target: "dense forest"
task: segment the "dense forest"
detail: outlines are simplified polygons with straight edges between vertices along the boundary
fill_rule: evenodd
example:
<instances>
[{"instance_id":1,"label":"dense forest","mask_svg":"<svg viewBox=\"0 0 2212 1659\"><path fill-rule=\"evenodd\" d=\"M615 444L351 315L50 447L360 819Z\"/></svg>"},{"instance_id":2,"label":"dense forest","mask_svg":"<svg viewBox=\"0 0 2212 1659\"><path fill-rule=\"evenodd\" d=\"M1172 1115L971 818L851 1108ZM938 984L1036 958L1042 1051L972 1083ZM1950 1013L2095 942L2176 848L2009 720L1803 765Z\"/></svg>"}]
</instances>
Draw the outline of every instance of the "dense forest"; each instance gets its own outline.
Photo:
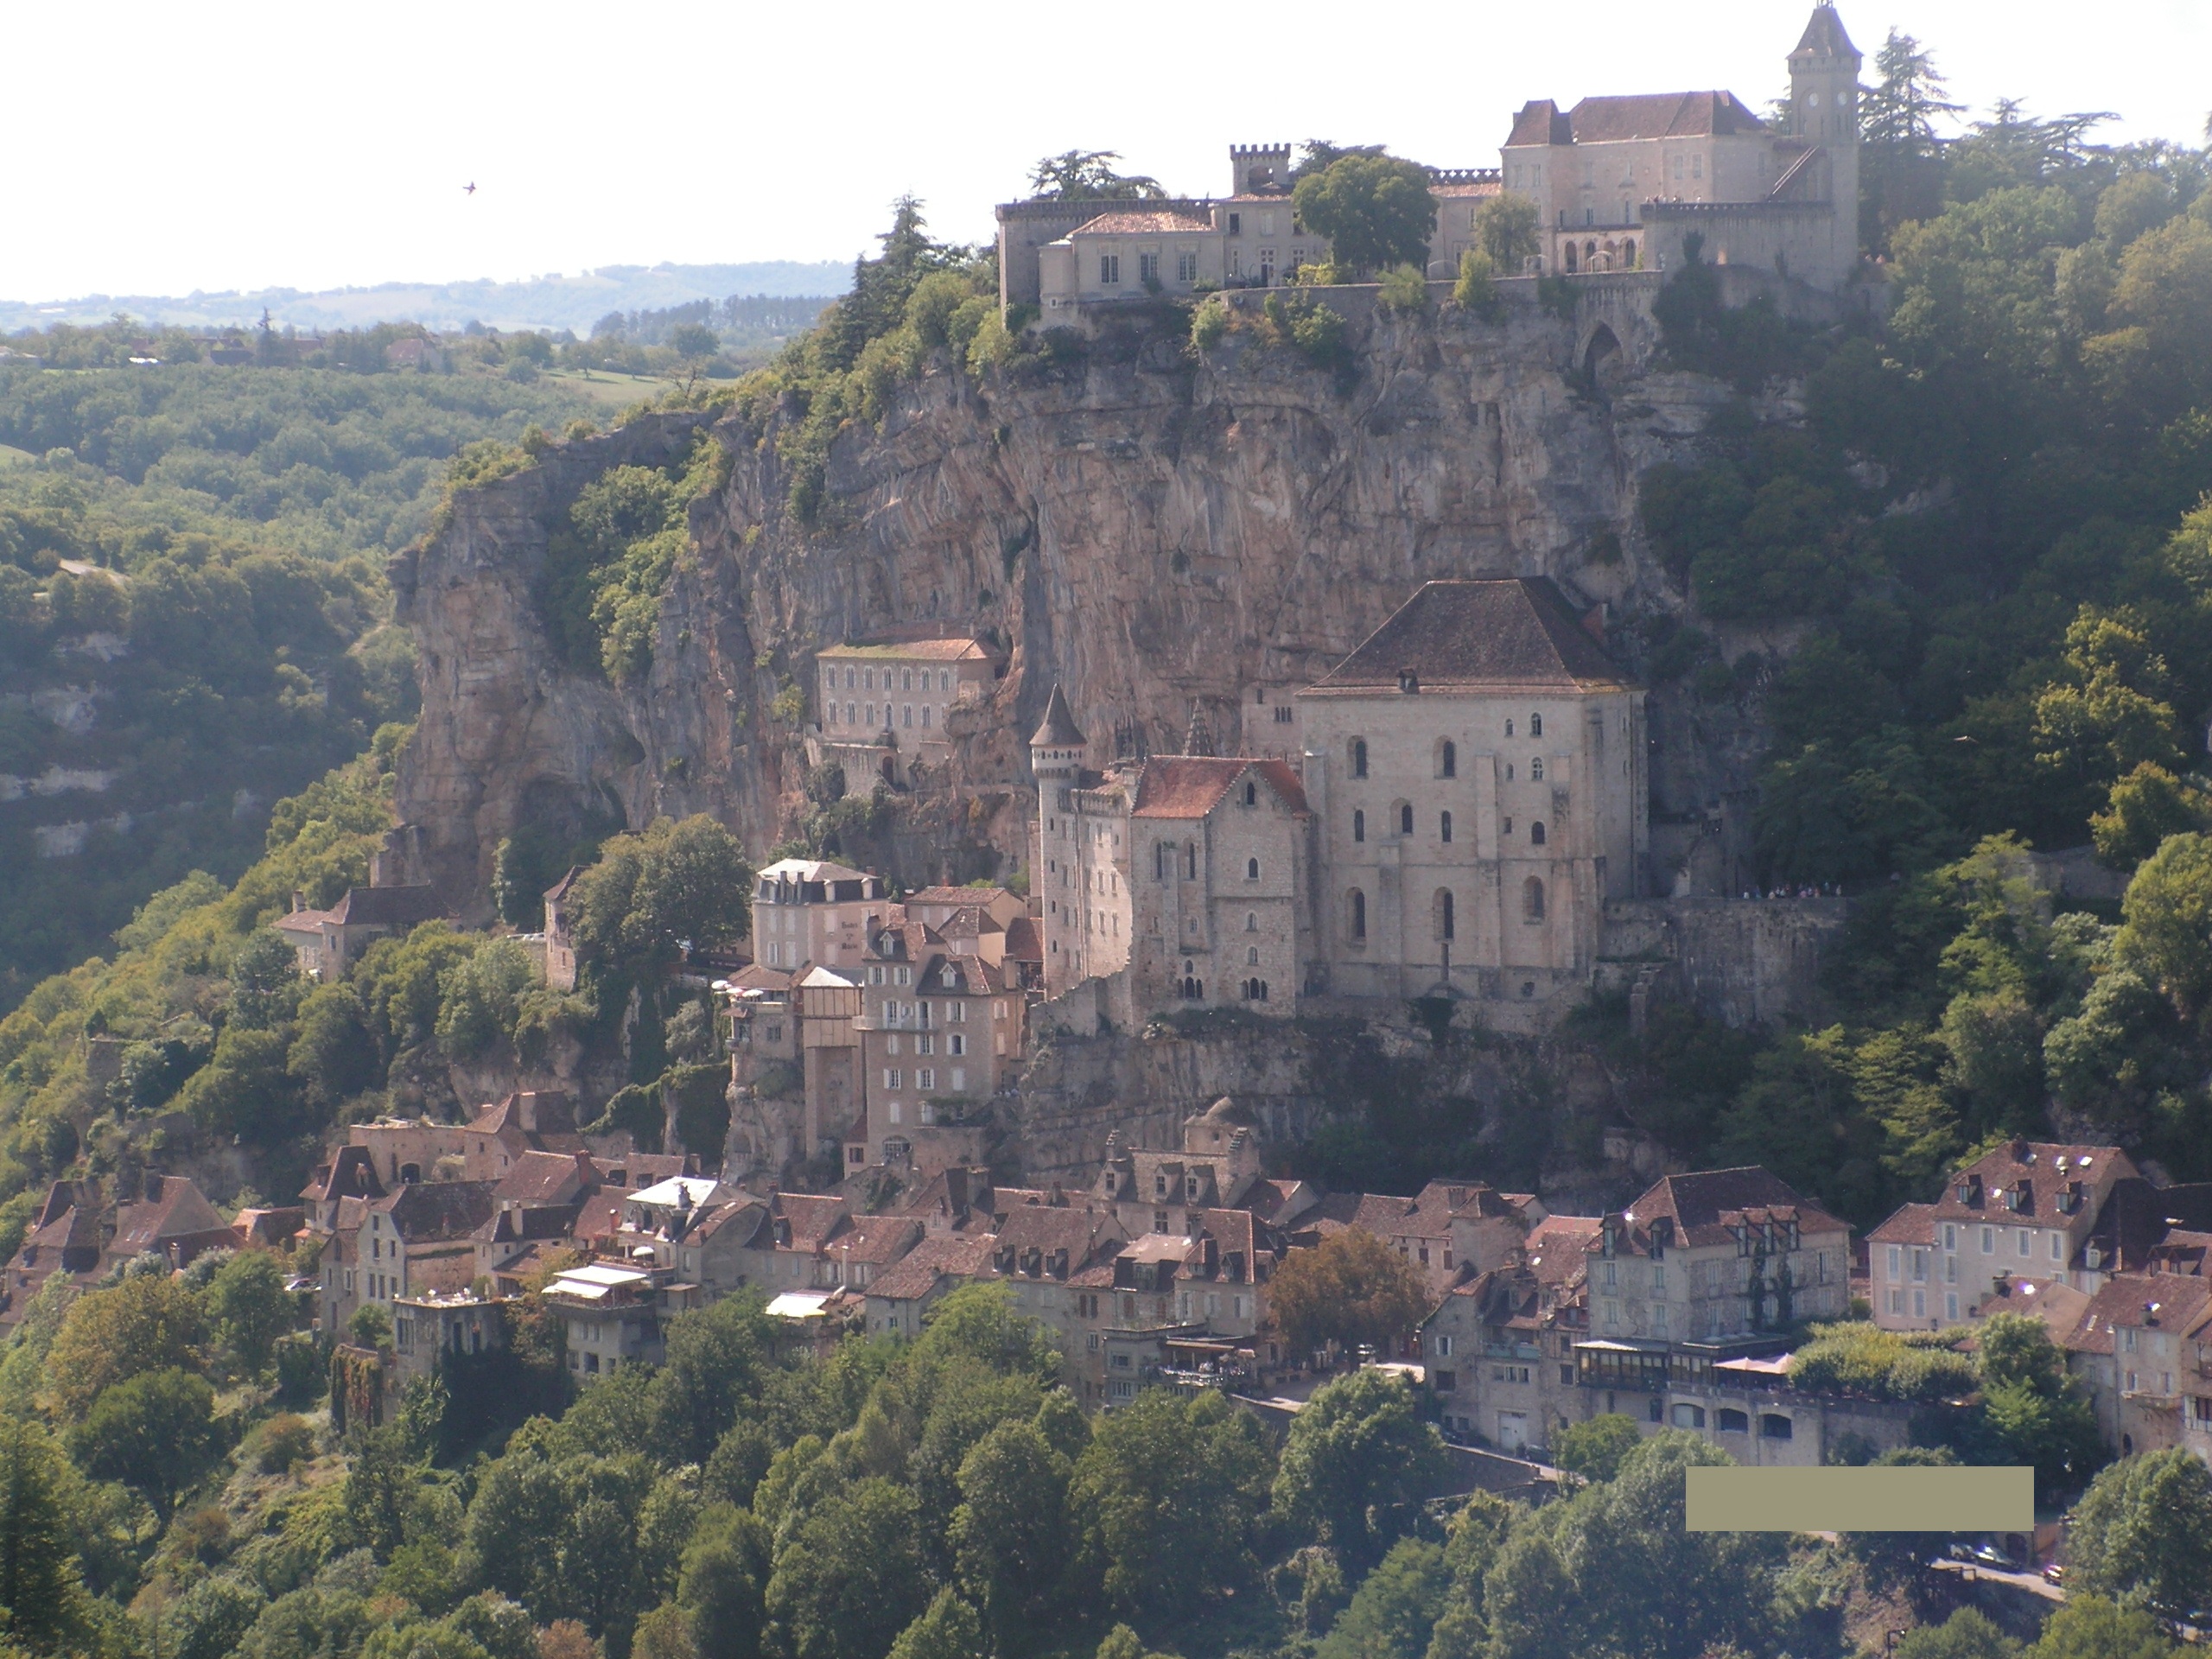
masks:
<instances>
[{"instance_id":1,"label":"dense forest","mask_svg":"<svg viewBox=\"0 0 2212 1659\"><path fill-rule=\"evenodd\" d=\"M1999 1628L1888 1535L1792 1540L1682 1529L1684 1470L1722 1456L1702 1440L1603 1417L1559 1437L1560 1500L1433 1499L1446 1452L1412 1390L1372 1370L1330 1383L1283 1429L1212 1395L1157 1392L1086 1421L1039 1332L991 1288L957 1292L912 1343L856 1335L816 1356L743 1295L672 1322L666 1362L574 1388L538 1284L511 1307L508 1349L448 1363L380 1427L346 1419L285 1277L315 1265L310 1246L123 1266L91 1292L42 1294L0 1360L0 1653L315 1659L1834 1659L1894 1643L1898 1659L2162 1659L2177 1652L2152 1611L2200 1605L2212 1580L2212 1475L2182 1452L2103 1461L2081 1395L2040 1326L1993 1319L1970 1351L1843 1326L1805 1332L1798 1363L1882 1398L1968 1400L1901 1459L2032 1463L2045 1505L2073 1505L2069 1601L2036 1632ZM2094 123L2003 109L1942 141L1943 89L1924 54L1893 36L1870 95L1866 240L1891 295L1885 325L1821 331L1719 306L1701 266L1675 273L1662 304L1668 354L1736 385L1696 463L1644 480L1645 527L1694 598L1695 625L1633 618L1629 648L1669 695L1764 719L1772 735L1758 810L1764 881L1840 884L1855 898L1822 1029L1739 1033L1663 1007L1641 1036L1600 1003L1560 1034L1605 1060L1638 1122L1681 1164L1759 1160L1863 1226L1999 1135L2118 1141L2177 1177L2212 1177L2212 196L2202 149L2097 144ZM605 1126L716 1143L721 1067L683 952L742 933L747 851L698 818L563 849L511 846L501 908L524 925L543 869L577 857L582 984L555 995L512 944L436 922L377 944L342 979L311 985L265 925L297 890L323 899L365 874L411 711L406 643L385 624L378 556L427 524L448 482L527 463L538 435L584 416L552 343L480 347L476 373L96 366L117 332L69 372L1 369L0 658L9 777L113 772L77 851L41 859L29 816L0 868L13 1011L0 1021L0 1247L15 1248L51 1179L190 1166L226 1204L287 1195L331 1126L384 1109L450 1110L455 1066L535 1063L560 1048L618 1058ZM817 511L830 439L947 353L976 375L1027 372L1077 348L1008 334L975 251L937 245L906 203L851 292L766 369L706 393L764 431L778 409L797 518ZM611 474L558 533L552 603L572 662L629 676L705 456L665 474ZM1490 1171L1459 1111L1402 1096L1388 1065L1351 1090L1359 1112L1291 1155L1302 1172L1386 1190ZM2055 905L2027 852L2089 844L2126 887L2117 903ZM709 350L675 317L609 321L600 346L666 327L653 351ZM1760 424L1754 397L1802 386L1802 423ZM114 1082L88 1080L89 1036L124 1045Z\"/></svg>"},{"instance_id":2,"label":"dense forest","mask_svg":"<svg viewBox=\"0 0 2212 1659\"><path fill-rule=\"evenodd\" d=\"M259 855L272 804L366 748L377 728L413 717L413 651L389 619L383 559L426 529L443 495L451 459L471 444L518 441L531 426L562 430L594 409L576 383L492 372L432 376L183 364L96 366L132 348L130 327L17 337L50 359L92 365L68 372L0 365L0 1008L10 1007L41 978L100 950L149 894L197 871L227 884Z\"/></svg>"}]
</instances>

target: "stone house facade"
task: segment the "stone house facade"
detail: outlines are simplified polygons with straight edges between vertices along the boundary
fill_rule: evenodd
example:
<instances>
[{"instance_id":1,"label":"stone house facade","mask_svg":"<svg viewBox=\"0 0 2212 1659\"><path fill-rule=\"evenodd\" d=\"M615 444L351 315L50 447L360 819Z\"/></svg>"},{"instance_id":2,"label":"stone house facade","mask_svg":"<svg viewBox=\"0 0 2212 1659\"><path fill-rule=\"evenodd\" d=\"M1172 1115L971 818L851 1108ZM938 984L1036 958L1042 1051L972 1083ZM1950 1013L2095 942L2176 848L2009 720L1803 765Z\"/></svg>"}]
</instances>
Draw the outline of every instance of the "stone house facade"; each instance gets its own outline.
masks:
<instances>
[{"instance_id":1,"label":"stone house facade","mask_svg":"<svg viewBox=\"0 0 2212 1659\"><path fill-rule=\"evenodd\" d=\"M303 895L295 893L291 912L276 920L274 929L295 950L302 973L315 980L336 980L377 939L406 933L419 924L447 914L447 909L430 886L373 886L351 888L335 905L324 910L307 907Z\"/></svg>"},{"instance_id":2,"label":"stone house facade","mask_svg":"<svg viewBox=\"0 0 2212 1659\"><path fill-rule=\"evenodd\" d=\"M1832 5L1817 5L1788 61L1790 91L1786 120L1777 130L1728 91L1586 99L1567 111L1548 100L1532 100L1519 111L1500 154L1504 188L1535 201L1545 245L1542 270L1560 273L1679 267L1686 233L1700 234L1708 262L1768 267L1829 289L1843 288L1857 267L1859 129L1857 95L1861 60Z\"/></svg>"},{"instance_id":3,"label":"stone house facade","mask_svg":"<svg viewBox=\"0 0 2212 1659\"><path fill-rule=\"evenodd\" d=\"M1971 1322L1983 1301L2022 1281L2064 1284L2093 1294L2108 1274L2140 1262L2140 1252L2164 1231L2163 1211L2145 1241L2136 1243L2137 1228L2112 1226L2145 1207L2135 1201L2150 1185L2118 1147L2035 1142L2017 1138L1955 1173L1934 1204L1904 1205L1870 1236L1869 1282L1874 1323L1889 1330L1940 1330ZM2181 1192L2177 1199L2193 1204L2194 1192Z\"/></svg>"},{"instance_id":4,"label":"stone house facade","mask_svg":"<svg viewBox=\"0 0 2212 1659\"><path fill-rule=\"evenodd\" d=\"M1018 987L1008 985L1005 970L976 956L953 952L921 923L880 929L865 974L861 1017L855 1023L861 1039L868 1103L866 1148L872 1162L930 1173L951 1166L973 1164L981 1148L978 1113L1021 1061L1027 1003Z\"/></svg>"},{"instance_id":5,"label":"stone house facade","mask_svg":"<svg viewBox=\"0 0 2212 1659\"><path fill-rule=\"evenodd\" d=\"M1003 664L991 647L972 637L834 645L817 653L817 697L820 718L810 736L810 762L842 767L849 792L863 795L876 779L905 788L944 772L955 751L947 722L954 709L987 702Z\"/></svg>"},{"instance_id":6,"label":"stone house facade","mask_svg":"<svg viewBox=\"0 0 2212 1659\"><path fill-rule=\"evenodd\" d=\"M887 914L891 901L880 877L827 861L786 859L772 863L758 872L753 896L753 942L756 959L765 966L790 971L811 964L842 970L858 964L865 956L870 936Z\"/></svg>"},{"instance_id":7,"label":"stone house facade","mask_svg":"<svg viewBox=\"0 0 2212 1659\"><path fill-rule=\"evenodd\" d=\"M1190 755L1151 757L1099 777L1080 768L1083 739L1056 687L1055 701L1031 747L1040 791L1033 866L1040 884L1046 995L1059 995L1086 979L1127 974L1125 995L1134 1010L1230 1005L1284 1017L1292 1013L1311 950L1312 827L1304 790L1290 765L1279 760Z\"/></svg>"},{"instance_id":8,"label":"stone house facade","mask_svg":"<svg viewBox=\"0 0 2212 1659\"><path fill-rule=\"evenodd\" d=\"M1448 995L1541 1007L1582 994L1596 965L1606 900L1636 896L1649 844L1644 699L1548 579L1428 582L1330 675L1297 696L1306 745L1303 783L1318 830L1316 957L1309 988L1362 996Z\"/></svg>"}]
</instances>

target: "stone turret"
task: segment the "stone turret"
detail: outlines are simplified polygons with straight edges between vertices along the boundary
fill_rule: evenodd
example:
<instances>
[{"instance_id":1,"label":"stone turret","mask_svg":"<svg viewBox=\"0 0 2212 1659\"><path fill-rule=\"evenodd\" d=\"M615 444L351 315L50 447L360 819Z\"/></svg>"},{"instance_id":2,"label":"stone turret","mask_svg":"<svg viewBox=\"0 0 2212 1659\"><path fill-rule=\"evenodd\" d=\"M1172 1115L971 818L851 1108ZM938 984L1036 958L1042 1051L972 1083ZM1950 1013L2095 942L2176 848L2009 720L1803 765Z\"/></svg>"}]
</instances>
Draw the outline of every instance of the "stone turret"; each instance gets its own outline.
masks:
<instances>
[{"instance_id":1,"label":"stone turret","mask_svg":"<svg viewBox=\"0 0 2212 1659\"><path fill-rule=\"evenodd\" d=\"M1829 195L1840 213L1848 212L1854 233L1859 189L1860 116L1858 84L1863 61L1834 6L1823 3L1814 10L1799 43L1788 57L1790 80L1789 124L1791 136L1826 151Z\"/></svg>"},{"instance_id":2,"label":"stone turret","mask_svg":"<svg viewBox=\"0 0 2212 1659\"><path fill-rule=\"evenodd\" d=\"M1041 791L1046 785L1071 786L1077 781L1087 748L1087 738L1076 723L1061 685L1055 683L1042 723L1029 741L1033 772Z\"/></svg>"}]
</instances>

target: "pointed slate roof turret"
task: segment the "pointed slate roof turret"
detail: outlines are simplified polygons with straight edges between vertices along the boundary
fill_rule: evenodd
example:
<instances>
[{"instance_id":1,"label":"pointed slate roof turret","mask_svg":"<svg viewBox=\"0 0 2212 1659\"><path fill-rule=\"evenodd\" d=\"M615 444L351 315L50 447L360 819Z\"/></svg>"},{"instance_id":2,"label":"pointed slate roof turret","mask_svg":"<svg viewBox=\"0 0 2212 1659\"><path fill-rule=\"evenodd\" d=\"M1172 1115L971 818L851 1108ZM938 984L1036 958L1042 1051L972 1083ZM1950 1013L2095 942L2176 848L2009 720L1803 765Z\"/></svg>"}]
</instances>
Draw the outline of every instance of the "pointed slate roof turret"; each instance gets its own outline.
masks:
<instances>
[{"instance_id":1,"label":"pointed slate roof turret","mask_svg":"<svg viewBox=\"0 0 2212 1659\"><path fill-rule=\"evenodd\" d=\"M1055 683L1042 723L1030 740L1030 747L1055 748L1080 747L1086 745L1088 740L1075 721L1062 686Z\"/></svg>"},{"instance_id":2,"label":"pointed slate roof turret","mask_svg":"<svg viewBox=\"0 0 2212 1659\"><path fill-rule=\"evenodd\" d=\"M1836 57L1857 60L1861 56L1849 38L1834 5L1823 3L1815 7L1799 43L1789 57Z\"/></svg>"},{"instance_id":3,"label":"pointed slate roof turret","mask_svg":"<svg viewBox=\"0 0 2212 1659\"><path fill-rule=\"evenodd\" d=\"M1215 752L1210 727L1205 718L1202 700L1194 699L1186 732L1184 753L1187 756L1211 757Z\"/></svg>"}]
</instances>

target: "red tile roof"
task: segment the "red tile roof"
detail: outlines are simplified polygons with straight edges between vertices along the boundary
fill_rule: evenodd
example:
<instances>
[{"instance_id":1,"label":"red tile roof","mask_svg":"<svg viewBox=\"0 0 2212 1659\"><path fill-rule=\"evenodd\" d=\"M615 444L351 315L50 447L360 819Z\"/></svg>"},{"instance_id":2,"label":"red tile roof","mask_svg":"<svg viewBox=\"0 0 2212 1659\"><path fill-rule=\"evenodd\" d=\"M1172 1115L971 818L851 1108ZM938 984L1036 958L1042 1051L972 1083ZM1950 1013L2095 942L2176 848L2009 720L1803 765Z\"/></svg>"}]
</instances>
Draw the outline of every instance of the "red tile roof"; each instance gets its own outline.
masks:
<instances>
[{"instance_id":1,"label":"red tile roof","mask_svg":"<svg viewBox=\"0 0 2212 1659\"><path fill-rule=\"evenodd\" d=\"M1249 772L1256 772L1281 800L1294 812L1307 811L1306 798L1296 773L1281 760L1199 756L1153 757L1141 763L1132 817L1192 820L1208 815Z\"/></svg>"},{"instance_id":2,"label":"red tile roof","mask_svg":"<svg viewBox=\"0 0 2212 1659\"><path fill-rule=\"evenodd\" d=\"M2016 1141L1999 1147L1953 1174L1933 1208L1939 1219L2012 1224L2032 1220L2045 1225L2068 1224L2081 1212L2103 1177L2122 1179L2139 1173L2124 1153L2116 1147Z\"/></svg>"},{"instance_id":3,"label":"red tile roof","mask_svg":"<svg viewBox=\"0 0 2212 1659\"><path fill-rule=\"evenodd\" d=\"M1740 1221L1796 1220L1802 1233L1848 1231L1847 1224L1798 1195L1789 1185L1763 1167L1751 1166L1663 1177L1636 1201L1630 1212L1637 1233L1648 1233L1649 1222L1664 1216L1675 1221L1677 1243L1695 1245L1725 1243L1732 1236L1731 1228Z\"/></svg>"}]
</instances>

